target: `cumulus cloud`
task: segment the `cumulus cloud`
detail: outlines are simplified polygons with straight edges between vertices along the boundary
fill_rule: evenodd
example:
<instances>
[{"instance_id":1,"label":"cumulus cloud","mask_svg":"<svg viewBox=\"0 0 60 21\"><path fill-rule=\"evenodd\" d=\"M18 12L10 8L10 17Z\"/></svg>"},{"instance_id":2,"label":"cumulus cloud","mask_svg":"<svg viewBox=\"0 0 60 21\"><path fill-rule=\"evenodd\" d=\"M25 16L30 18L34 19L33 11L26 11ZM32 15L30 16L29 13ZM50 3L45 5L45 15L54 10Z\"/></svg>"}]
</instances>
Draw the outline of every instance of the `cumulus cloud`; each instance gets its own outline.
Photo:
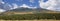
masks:
<instances>
[{"instance_id":1,"label":"cumulus cloud","mask_svg":"<svg viewBox=\"0 0 60 21\"><path fill-rule=\"evenodd\" d=\"M42 2L45 0L41 0L40 2L39 0L40 6L41 8L50 10L59 11L60 11L60 5L59 7L60 3L60 0L49 0L46 2Z\"/></svg>"}]
</instances>

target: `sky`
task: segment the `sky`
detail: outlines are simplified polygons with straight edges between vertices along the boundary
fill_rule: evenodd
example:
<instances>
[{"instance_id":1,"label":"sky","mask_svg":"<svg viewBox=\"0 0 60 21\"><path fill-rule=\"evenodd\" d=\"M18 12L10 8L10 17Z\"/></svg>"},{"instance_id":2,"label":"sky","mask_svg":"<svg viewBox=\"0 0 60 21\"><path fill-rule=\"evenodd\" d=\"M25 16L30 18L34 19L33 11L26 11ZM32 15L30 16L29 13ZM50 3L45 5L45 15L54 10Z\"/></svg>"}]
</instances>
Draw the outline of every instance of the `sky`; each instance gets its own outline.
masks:
<instances>
[{"instance_id":1,"label":"sky","mask_svg":"<svg viewBox=\"0 0 60 21\"><path fill-rule=\"evenodd\" d=\"M3 12L7 10L12 10L17 8L21 8L21 7L33 9L40 8L39 4L40 6L40 2L39 1L41 0L0 0L0 11L4 11Z\"/></svg>"},{"instance_id":2,"label":"sky","mask_svg":"<svg viewBox=\"0 0 60 21\"><path fill-rule=\"evenodd\" d=\"M34 9L39 8L50 10L55 11L60 11L60 0L0 0L0 12L3 12L7 10L13 10L14 9L23 7L24 8Z\"/></svg>"},{"instance_id":3,"label":"sky","mask_svg":"<svg viewBox=\"0 0 60 21\"><path fill-rule=\"evenodd\" d=\"M40 3L40 7L44 9L55 11L60 11L60 0L46 0L48 1L44 0L41 0Z\"/></svg>"},{"instance_id":4,"label":"sky","mask_svg":"<svg viewBox=\"0 0 60 21\"><path fill-rule=\"evenodd\" d=\"M33 7L36 6L38 7L39 3L38 4L38 0L2 0L6 3L8 3L12 5L14 3L18 5L19 6L23 5L24 4L28 5L28 6L32 5Z\"/></svg>"}]
</instances>

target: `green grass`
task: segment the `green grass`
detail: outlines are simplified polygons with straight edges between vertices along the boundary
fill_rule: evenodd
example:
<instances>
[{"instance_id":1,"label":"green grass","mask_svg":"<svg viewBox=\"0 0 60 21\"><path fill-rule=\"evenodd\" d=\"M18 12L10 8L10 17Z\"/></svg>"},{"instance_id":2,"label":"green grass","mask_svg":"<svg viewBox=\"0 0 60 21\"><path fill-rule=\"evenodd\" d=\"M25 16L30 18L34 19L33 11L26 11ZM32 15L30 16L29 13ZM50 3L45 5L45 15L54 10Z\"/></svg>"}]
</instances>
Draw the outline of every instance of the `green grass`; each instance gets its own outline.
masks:
<instances>
[{"instance_id":1,"label":"green grass","mask_svg":"<svg viewBox=\"0 0 60 21\"><path fill-rule=\"evenodd\" d=\"M50 13L52 14L46 13L38 13L34 14L20 14L8 15L4 15L0 16L0 19L5 20L33 20L38 19L36 20L45 19L53 19L60 20L60 14L56 13L58 14L54 14Z\"/></svg>"}]
</instances>

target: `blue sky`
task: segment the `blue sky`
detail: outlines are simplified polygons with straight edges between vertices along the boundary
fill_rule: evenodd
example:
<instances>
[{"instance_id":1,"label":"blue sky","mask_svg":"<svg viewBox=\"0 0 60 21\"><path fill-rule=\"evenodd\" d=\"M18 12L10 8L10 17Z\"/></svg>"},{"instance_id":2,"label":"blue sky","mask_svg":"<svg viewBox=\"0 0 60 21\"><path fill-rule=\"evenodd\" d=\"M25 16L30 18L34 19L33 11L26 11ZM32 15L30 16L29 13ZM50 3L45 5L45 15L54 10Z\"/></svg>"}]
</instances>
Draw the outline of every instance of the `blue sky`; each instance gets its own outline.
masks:
<instances>
[{"instance_id":1,"label":"blue sky","mask_svg":"<svg viewBox=\"0 0 60 21\"><path fill-rule=\"evenodd\" d=\"M0 4L2 5L2 7L0 7L0 11L3 11L4 12L4 10L10 10L11 9L13 10L13 9L16 9L17 7L19 8L20 6L25 6L24 8L27 6L28 8L32 8L33 9L33 8L40 8L40 2L39 2L40 0L0 0ZM45 3L47 0L44 0ZM2 4L1 3L2 3ZM2 9L3 8L3 9Z\"/></svg>"},{"instance_id":2,"label":"blue sky","mask_svg":"<svg viewBox=\"0 0 60 21\"><path fill-rule=\"evenodd\" d=\"M60 0L58 0L56 1L56 0L49 0L49 1L48 0L43 0L41 3L40 0L3 0L3 1L0 0L0 2L2 2L4 4L5 9L11 8L12 5L14 8L17 8L18 6L25 6L25 5L30 8L30 7L35 7L36 8L37 7L37 8L46 8L46 9L51 9L52 8L53 10L55 9L56 10L56 9L60 11L58 8L59 8L59 6L57 6L57 5L60 5L60 4L59 4L60 2L59 2ZM47 3L44 2L48 1ZM52 7L52 4L54 7ZM56 4L56 2L58 3ZM49 8L48 8L49 5ZM54 8L57 7L57 8ZM8 4L7 4L8 3ZM56 4L56 5L55 4ZM6 6L5 5L6 5ZM1 9L1 8L0 9Z\"/></svg>"},{"instance_id":3,"label":"blue sky","mask_svg":"<svg viewBox=\"0 0 60 21\"><path fill-rule=\"evenodd\" d=\"M39 0L31 0L31 3L30 0L4 0L2 1L11 5L14 3L18 5L19 6L23 5L24 4L28 5L28 6L32 5L32 7L33 7L37 6L35 7L40 8L39 3L40 5ZM49 0L44 0L44 2L48 1Z\"/></svg>"},{"instance_id":4,"label":"blue sky","mask_svg":"<svg viewBox=\"0 0 60 21\"><path fill-rule=\"evenodd\" d=\"M31 3L30 0L21 0L23 1L19 0L18 1L16 0L2 0L6 3L10 3L9 4L15 3L20 6L20 5L25 4L30 6L31 5L34 7L35 6L39 7L39 3L37 2L40 0L34 0L34 3Z\"/></svg>"},{"instance_id":5,"label":"blue sky","mask_svg":"<svg viewBox=\"0 0 60 21\"><path fill-rule=\"evenodd\" d=\"M2 5L4 5L2 7L0 6L0 11L1 9L1 8L5 7L3 8L6 9L10 10L8 9L12 7L17 8L19 6L25 6L25 5L30 8L31 7L43 8L45 8L50 10L51 9L56 10L56 9L59 10L60 11L60 5L59 7L60 3L59 5L60 1L60 0L55 1L57 0L51 0L47 1L49 0L43 0L41 3L40 0L4 0L2 1L0 0L0 5ZM46 3L44 2L49 1ZM57 5L56 3L57 1ZM1 4L2 3L4 4ZM44 5L44 3L45 3L45 4ZM49 7L48 8L48 6L49 6ZM55 7L56 7L57 8L55 8ZM59 8L59 9L58 9L58 8Z\"/></svg>"},{"instance_id":6,"label":"blue sky","mask_svg":"<svg viewBox=\"0 0 60 21\"><path fill-rule=\"evenodd\" d=\"M6 4L7 3L13 6L14 3L15 5L14 6L18 5L19 6L23 5L24 4L29 6L34 7L40 8L40 4L39 1L41 0L4 0L2 1ZM44 2L48 1L49 0L44 0Z\"/></svg>"},{"instance_id":7,"label":"blue sky","mask_svg":"<svg viewBox=\"0 0 60 21\"><path fill-rule=\"evenodd\" d=\"M39 4L40 6L39 0L0 0L0 6L1 4L0 8L0 12L3 12L7 10L12 10L17 8L21 8L22 5L24 8L28 8L33 9L40 8Z\"/></svg>"}]
</instances>

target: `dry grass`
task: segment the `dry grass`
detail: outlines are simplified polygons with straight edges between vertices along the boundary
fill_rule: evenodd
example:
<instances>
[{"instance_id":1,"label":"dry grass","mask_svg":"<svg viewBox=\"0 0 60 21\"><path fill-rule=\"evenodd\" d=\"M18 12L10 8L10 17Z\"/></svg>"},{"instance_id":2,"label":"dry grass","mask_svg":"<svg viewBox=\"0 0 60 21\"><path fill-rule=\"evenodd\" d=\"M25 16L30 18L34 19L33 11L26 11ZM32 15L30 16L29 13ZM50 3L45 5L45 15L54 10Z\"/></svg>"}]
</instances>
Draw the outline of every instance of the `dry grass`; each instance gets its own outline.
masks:
<instances>
[{"instance_id":1,"label":"dry grass","mask_svg":"<svg viewBox=\"0 0 60 21\"><path fill-rule=\"evenodd\" d=\"M1 21L60 21L60 20L0 20Z\"/></svg>"},{"instance_id":2,"label":"dry grass","mask_svg":"<svg viewBox=\"0 0 60 21\"><path fill-rule=\"evenodd\" d=\"M6 12L3 14L33 14L33 12Z\"/></svg>"}]
</instances>

